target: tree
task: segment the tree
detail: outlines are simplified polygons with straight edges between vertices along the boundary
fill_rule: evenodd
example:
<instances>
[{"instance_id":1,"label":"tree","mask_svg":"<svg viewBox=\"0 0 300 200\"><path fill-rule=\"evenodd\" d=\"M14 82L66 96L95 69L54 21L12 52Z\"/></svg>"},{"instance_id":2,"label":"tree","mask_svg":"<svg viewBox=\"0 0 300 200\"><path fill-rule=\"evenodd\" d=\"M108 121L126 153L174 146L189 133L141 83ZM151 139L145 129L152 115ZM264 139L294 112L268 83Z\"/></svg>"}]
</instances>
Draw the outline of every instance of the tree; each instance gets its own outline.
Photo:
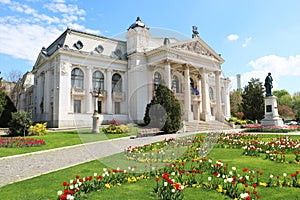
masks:
<instances>
[{"instance_id":1,"label":"tree","mask_svg":"<svg viewBox=\"0 0 300 200\"><path fill-rule=\"evenodd\" d=\"M241 102L242 104L242 92L240 90L236 90L230 93L230 103L231 115L235 117L236 117L237 113L242 111Z\"/></svg>"},{"instance_id":2,"label":"tree","mask_svg":"<svg viewBox=\"0 0 300 200\"><path fill-rule=\"evenodd\" d=\"M2 85L2 77L0 77L0 117L5 108L6 102L6 94L3 86ZM1 71L0 73L1 75Z\"/></svg>"},{"instance_id":3,"label":"tree","mask_svg":"<svg viewBox=\"0 0 300 200\"><path fill-rule=\"evenodd\" d=\"M17 70L11 70L10 73L9 71L7 75L6 73L5 80L9 82L13 82L15 83L17 82L22 78L23 74L21 71Z\"/></svg>"},{"instance_id":4,"label":"tree","mask_svg":"<svg viewBox=\"0 0 300 200\"><path fill-rule=\"evenodd\" d=\"M294 94L292 100L293 98L292 108L295 114L295 116L299 121L300 117L300 92L298 92Z\"/></svg>"},{"instance_id":5,"label":"tree","mask_svg":"<svg viewBox=\"0 0 300 200\"><path fill-rule=\"evenodd\" d=\"M257 79L251 78L250 82L247 83L249 84L245 86L242 95L243 100L242 101L242 110L244 114L246 119L249 119L254 121L263 119L264 115L264 92L263 83L258 80L260 79Z\"/></svg>"},{"instance_id":6,"label":"tree","mask_svg":"<svg viewBox=\"0 0 300 200\"><path fill-rule=\"evenodd\" d=\"M17 110L14 104L11 100L7 94L6 97L6 102L4 106L3 112L0 115L0 126L1 128L5 128L9 127L9 123L12 118L12 113L17 111Z\"/></svg>"},{"instance_id":7,"label":"tree","mask_svg":"<svg viewBox=\"0 0 300 200\"><path fill-rule=\"evenodd\" d=\"M278 112L281 117L286 120L287 119L294 119L295 117L295 115L291 107L284 105L278 105Z\"/></svg>"},{"instance_id":8,"label":"tree","mask_svg":"<svg viewBox=\"0 0 300 200\"><path fill-rule=\"evenodd\" d=\"M290 107L292 106L292 98L290 94L285 90L276 90L278 91L273 91L273 95L277 97L278 99L278 104L280 105L284 105Z\"/></svg>"},{"instance_id":9,"label":"tree","mask_svg":"<svg viewBox=\"0 0 300 200\"><path fill-rule=\"evenodd\" d=\"M152 127L159 128L166 133L173 133L178 131L182 126L182 122L181 118L182 114L182 110L180 102L176 99L172 92L168 87L161 85L155 90L155 96L154 94L153 98L149 104L147 105L144 118L144 123L149 126Z\"/></svg>"},{"instance_id":10,"label":"tree","mask_svg":"<svg viewBox=\"0 0 300 200\"><path fill-rule=\"evenodd\" d=\"M9 135L14 136L23 136L28 135L28 131L30 126L31 126L32 122L31 120L25 111L18 111L20 112L16 112L12 113L12 118L10 122L9 123Z\"/></svg>"}]
</instances>

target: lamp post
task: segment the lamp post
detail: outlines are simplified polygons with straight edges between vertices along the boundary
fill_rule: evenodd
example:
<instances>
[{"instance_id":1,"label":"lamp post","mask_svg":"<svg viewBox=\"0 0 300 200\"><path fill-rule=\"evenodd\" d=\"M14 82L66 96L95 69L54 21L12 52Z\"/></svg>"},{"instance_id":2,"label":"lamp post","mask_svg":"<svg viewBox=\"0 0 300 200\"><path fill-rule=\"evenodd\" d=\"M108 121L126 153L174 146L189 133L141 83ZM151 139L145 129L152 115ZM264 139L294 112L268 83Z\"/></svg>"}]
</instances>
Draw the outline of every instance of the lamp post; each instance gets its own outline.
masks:
<instances>
[{"instance_id":1,"label":"lamp post","mask_svg":"<svg viewBox=\"0 0 300 200\"><path fill-rule=\"evenodd\" d=\"M99 133L99 126L100 124L98 110L98 98L102 96L100 88L94 88L93 92L91 92L94 98L94 112L92 118L93 118L93 122L92 133Z\"/></svg>"}]
</instances>

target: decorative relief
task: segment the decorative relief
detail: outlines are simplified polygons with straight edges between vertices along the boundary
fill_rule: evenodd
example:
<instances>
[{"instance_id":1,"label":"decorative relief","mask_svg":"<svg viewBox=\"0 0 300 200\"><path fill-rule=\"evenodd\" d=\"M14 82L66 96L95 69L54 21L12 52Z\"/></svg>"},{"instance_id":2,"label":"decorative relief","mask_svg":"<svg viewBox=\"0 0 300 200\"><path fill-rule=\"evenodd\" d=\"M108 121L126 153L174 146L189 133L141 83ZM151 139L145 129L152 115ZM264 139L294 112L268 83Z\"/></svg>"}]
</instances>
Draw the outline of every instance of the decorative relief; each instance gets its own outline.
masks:
<instances>
[{"instance_id":1,"label":"decorative relief","mask_svg":"<svg viewBox=\"0 0 300 200\"><path fill-rule=\"evenodd\" d=\"M174 47L175 49L184 50L190 51L198 54L207 56L215 58L212 54L197 41L189 43L186 44L178 45Z\"/></svg>"},{"instance_id":2,"label":"decorative relief","mask_svg":"<svg viewBox=\"0 0 300 200\"><path fill-rule=\"evenodd\" d=\"M75 96L84 96L85 94L85 89L77 88L72 88L71 90L71 94Z\"/></svg>"},{"instance_id":3,"label":"decorative relief","mask_svg":"<svg viewBox=\"0 0 300 200\"><path fill-rule=\"evenodd\" d=\"M71 66L71 64L69 62L65 61L64 60L61 66L61 73L63 76L67 76L69 74L69 70Z\"/></svg>"},{"instance_id":4,"label":"decorative relief","mask_svg":"<svg viewBox=\"0 0 300 200\"><path fill-rule=\"evenodd\" d=\"M125 93L123 92L113 92L112 95L114 101L119 101L123 102L125 99Z\"/></svg>"}]
</instances>

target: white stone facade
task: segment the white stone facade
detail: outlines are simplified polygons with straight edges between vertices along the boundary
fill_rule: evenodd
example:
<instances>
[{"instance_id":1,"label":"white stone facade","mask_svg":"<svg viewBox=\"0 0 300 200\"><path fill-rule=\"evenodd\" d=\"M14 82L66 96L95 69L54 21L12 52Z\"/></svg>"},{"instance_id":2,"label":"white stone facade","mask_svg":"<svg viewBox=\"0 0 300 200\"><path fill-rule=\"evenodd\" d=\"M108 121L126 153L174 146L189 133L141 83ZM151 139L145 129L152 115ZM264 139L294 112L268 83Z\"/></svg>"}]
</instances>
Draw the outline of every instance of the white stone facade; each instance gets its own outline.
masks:
<instances>
[{"instance_id":1,"label":"white stone facade","mask_svg":"<svg viewBox=\"0 0 300 200\"><path fill-rule=\"evenodd\" d=\"M214 50L198 37L184 41L180 41L174 38L155 38L151 36L150 30L138 19L128 30L126 36L126 41L116 40L74 30L68 29L47 48L43 48L35 64L32 72L34 76L33 121L38 122L48 122L49 127L92 127L92 117L94 110L98 110L101 122L105 123L113 118L128 122L139 122L143 120L146 106L152 99L154 89L157 84L164 84L174 91L174 95L182 102L184 113L183 119L187 121L196 120L217 120L221 121L230 116L229 87L230 80L224 77L220 65L225 61ZM98 97L94 99L96 93Z\"/></svg>"}]
</instances>

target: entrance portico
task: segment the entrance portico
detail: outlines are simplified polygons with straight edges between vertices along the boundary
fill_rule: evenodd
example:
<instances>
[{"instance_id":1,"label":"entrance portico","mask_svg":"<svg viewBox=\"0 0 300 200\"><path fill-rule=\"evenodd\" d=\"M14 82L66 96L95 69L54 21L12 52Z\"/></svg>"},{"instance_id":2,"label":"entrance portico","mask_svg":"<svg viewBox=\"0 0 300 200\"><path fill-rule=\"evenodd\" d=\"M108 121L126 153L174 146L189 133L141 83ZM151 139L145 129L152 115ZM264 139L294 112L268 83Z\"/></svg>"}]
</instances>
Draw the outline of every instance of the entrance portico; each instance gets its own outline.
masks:
<instances>
[{"instance_id":1,"label":"entrance portico","mask_svg":"<svg viewBox=\"0 0 300 200\"><path fill-rule=\"evenodd\" d=\"M228 117L228 104L225 92L221 92L222 90L227 91L229 80L222 77L221 64L225 61L204 43L200 38L193 38L193 39L183 42L171 45L166 45L148 52L145 54L148 58L149 73L151 74L147 77L153 78L155 73L164 73L160 76L165 80L161 81L172 90L177 99L182 103L184 114L183 119L187 121L198 120L200 119L206 121L216 119L221 121ZM150 88L153 92L154 87ZM151 82L152 80L147 80Z\"/></svg>"}]
</instances>

